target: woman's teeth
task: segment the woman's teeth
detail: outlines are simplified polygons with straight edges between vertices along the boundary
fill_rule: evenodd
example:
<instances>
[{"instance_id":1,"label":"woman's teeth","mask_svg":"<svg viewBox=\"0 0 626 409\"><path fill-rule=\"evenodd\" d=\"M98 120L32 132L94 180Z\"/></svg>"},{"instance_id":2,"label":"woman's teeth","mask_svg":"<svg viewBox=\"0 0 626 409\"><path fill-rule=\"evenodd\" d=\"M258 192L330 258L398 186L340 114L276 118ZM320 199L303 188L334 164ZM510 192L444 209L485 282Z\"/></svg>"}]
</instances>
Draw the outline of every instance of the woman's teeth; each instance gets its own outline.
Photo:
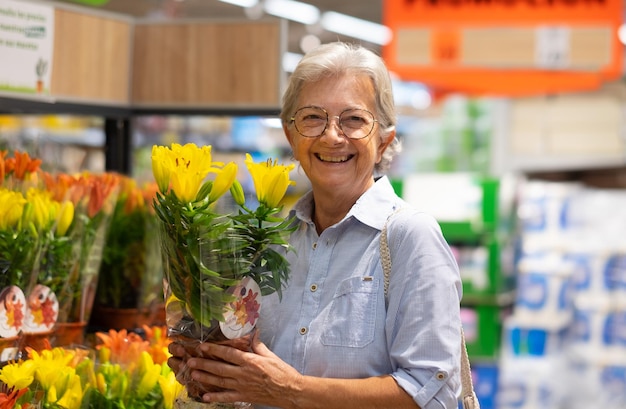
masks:
<instances>
[{"instance_id":1,"label":"woman's teeth","mask_svg":"<svg viewBox=\"0 0 626 409\"><path fill-rule=\"evenodd\" d=\"M350 158L347 156L338 156L340 157L334 156L326 156L318 155L318 158L323 161L326 162L333 162L338 163L347 161Z\"/></svg>"}]
</instances>

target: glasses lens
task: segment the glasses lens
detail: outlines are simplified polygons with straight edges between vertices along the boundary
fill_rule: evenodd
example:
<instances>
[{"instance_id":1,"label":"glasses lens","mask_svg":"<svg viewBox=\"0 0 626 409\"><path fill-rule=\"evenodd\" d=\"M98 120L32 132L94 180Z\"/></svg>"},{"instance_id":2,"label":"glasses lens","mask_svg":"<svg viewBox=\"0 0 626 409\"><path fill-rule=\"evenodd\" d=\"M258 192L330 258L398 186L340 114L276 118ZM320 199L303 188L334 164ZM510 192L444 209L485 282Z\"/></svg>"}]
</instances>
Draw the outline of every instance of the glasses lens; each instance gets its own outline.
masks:
<instances>
[{"instance_id":1,"label":"glasses lens","mask_svg":"<svg viewBox=\"0 0 626 409\"><path fill-rule=\"evenodd\" d=\"M327 114L323 109L315 107L304 107L297 111L294 116L294 123L297 130L300 134L306 137L317 137L323 134L326 127L328 118Z\"/></svg>"},{"instance_id":2,"label":"glasses lens","mask_svg":"<svg viewBox=\"0 0 626 409\"><path fill-rule=\"evenodd\" d=\"M366 110L355 109L344 111L340 116L339 120L342 131L348 138L355 139L360 139L369 135L373 129L375 120L373 114Z\"/></svg>"}]
</instances>

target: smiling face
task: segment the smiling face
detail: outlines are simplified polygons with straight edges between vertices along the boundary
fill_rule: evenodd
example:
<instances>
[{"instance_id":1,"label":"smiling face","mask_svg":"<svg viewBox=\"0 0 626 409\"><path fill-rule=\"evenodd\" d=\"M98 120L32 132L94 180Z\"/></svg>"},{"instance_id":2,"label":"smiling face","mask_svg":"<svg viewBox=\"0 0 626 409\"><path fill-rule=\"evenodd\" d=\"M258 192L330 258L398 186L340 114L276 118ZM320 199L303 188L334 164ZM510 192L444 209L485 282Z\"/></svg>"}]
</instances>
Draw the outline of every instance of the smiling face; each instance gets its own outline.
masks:
<instances>
[{"instance_id":1,"label":"smiling face","mask_svg":"<svg viewBox=\"0 0 626 409\"><path fill-rule=\"evenodd\" d=\"M382 153L393 139L395 133L391 133L383 144L380 139L380 128L378 122L369 136L356 140L346 138L341 132L336 118L331 118L339 115L346 109L364 109L371 112L376 116L376 107L374 99L374 88L370 78L365 75L345 74L341 76L333 76L304 86L299 96L296 109L306 106L314 106L323 107L328 113L330 122L324 134L316 138L310 138L301 136L292 123L285 126L285 132L297 160L311 182L314 192L329 194L340 193L355 200L359 197L374 183L373 176L375 164L380 161Z\"/></svg>"}]
</instances>

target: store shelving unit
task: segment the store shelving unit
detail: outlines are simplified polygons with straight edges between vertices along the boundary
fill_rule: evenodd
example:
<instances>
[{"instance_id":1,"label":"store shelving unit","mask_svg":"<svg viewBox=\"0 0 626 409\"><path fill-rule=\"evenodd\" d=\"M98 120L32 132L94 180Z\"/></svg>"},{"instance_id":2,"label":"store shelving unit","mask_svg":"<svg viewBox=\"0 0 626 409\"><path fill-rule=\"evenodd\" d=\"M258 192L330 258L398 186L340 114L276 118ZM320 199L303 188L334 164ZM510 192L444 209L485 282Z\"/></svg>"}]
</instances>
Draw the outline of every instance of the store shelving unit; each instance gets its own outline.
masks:
<instances>
[{"instance_id":1,"label":"store shelving unit","mask_svg":"<svg viewBox=\"0 0 626 409\"><path fill-rule=\"evenodd\" d=\"M451 220L443 216L438 216L435 209L424 209L434 211L444 236L457 256L463 287L463 296L461 304L461 314L469 357L471 361L476 389L481 394L480 399L483 408L494 407L498 376L498 360L500 354L503 318L511 313L515 298L515 277L513 273L513 265L509 265L506 254L513 249L510 241L513 217L501 199L503 179L489 177L469 176L464 179L470 185L470 189L458 189L458 180L464 180L456 175L450 175L450 180L454 179L455 187L446 186L446 174L436 175L436 184L447 197L434 200L433 203L443 203L451 197L456 197L460 206L468 206L459 192L473 189L473 193L480 192L475 199L475 212L462 213L464 218ZM438 194L426 188L434 182L421 183L418 177L411 180L393 180L393 186L397 193L418 208L424 205L419 198ZM420 194L413 194L408 190L412 190Z\"/></svg>"}]
</instances>

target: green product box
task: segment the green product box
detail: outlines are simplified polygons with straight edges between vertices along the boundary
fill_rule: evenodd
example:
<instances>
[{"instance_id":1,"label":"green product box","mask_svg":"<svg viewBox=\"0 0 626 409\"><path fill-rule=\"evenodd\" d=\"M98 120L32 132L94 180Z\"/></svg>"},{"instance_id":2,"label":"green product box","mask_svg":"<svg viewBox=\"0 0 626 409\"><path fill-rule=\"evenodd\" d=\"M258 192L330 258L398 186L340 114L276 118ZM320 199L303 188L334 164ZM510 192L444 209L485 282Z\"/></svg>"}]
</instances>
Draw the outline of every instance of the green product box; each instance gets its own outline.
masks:
<instances>
[{"instance_id":1,"label":"green product box","mask_svg":"<svg viewBox=\"0 0 626 409\"><path fill-rule=\"evenodd\" d=\"M496 359L499 355L501 344L503 321L511 312L511 307L504 307L496 305L477 305L473 306L461 306L461 318L463 326L468 354L471 360L491 360Z\"/></svg>"},{"instance_id":2,"label":"green product box","mask_svg":"<svg viewBox=\"0 0 626 409\"><path fill-rule=\"evenodd\" d=\"M513 266L508 263L503 255L503 249L501 242L495 238L485 237L482 243L473 244L459 243L451 243L452 250L455 254L459 268L463 285L464 294L468 297L491 297L512 291L515 287L515 279ZM510 251L510 249L505 249L504 251Z\"/></svg>"}]
</instances>

